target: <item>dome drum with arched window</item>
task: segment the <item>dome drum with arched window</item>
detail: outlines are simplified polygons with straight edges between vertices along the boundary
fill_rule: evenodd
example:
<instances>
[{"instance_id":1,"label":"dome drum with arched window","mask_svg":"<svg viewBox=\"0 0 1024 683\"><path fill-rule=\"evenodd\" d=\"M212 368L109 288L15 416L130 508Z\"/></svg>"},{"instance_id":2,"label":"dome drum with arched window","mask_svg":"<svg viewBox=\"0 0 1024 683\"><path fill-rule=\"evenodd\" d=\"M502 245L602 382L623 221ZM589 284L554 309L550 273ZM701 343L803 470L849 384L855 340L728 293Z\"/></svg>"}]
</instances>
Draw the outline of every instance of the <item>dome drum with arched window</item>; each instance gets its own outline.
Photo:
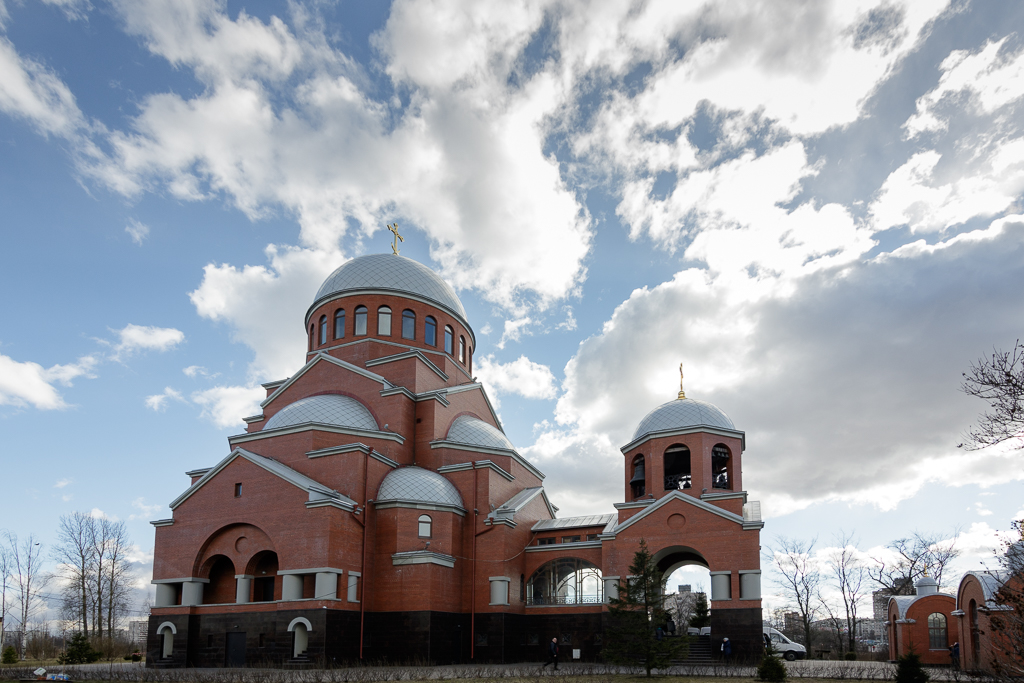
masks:
<instances>
[{"instance_id":1,"label":"dome drum with arched window","mask_svg":"<svg viewBox=\"0 0 1024 683\"><path fill-rule=\"evenodd\" d=\"M421 264L401 256L376 253L347 261L325 280L306 316L306 326L309 331L308 353L324 350L344 355L340 349L362 341L378 339L424 350L429 353L443 353L466 372L471 373L475 336L468 322L464 307L452 288L435 273ZM380 354L395 353L394 348L386 348Z\"/></svg>"}]
</instances>

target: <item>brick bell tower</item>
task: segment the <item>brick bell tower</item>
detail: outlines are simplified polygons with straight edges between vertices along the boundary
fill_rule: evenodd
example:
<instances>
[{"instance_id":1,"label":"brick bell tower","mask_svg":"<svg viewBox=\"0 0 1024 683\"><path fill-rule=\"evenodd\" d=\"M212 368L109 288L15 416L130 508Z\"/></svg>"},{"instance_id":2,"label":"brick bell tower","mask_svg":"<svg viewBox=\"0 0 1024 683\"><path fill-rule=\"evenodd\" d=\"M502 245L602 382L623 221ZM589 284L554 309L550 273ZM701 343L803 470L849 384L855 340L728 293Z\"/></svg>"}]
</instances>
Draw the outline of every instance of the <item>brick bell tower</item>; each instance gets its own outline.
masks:
<instances>
[{"instance_id":1,"label":"brick bell tower","mask_svg":"<svg viewBox=\"0 0 1024 683\"><path fill-rule=\"evenodd\" d=\"M644 538L665 577L685 565L702 565L711 571L711 650L717 655L724 637L731 639L733 655L739 659L754 659L762 652L761 580L759 534L762 527L759 502L749 500L742 486L742 460L746 437L723 411L711 403L687 397L682 385L682 369L680 365L680 390L676 398L655 408L641 420L630 442L621 448L624 459L624 502L615 504L619 520L615 527L616 545L622 546L616 559L606 563L606 574L626 575L633 548Z\"/></svg>"}]
</instances>

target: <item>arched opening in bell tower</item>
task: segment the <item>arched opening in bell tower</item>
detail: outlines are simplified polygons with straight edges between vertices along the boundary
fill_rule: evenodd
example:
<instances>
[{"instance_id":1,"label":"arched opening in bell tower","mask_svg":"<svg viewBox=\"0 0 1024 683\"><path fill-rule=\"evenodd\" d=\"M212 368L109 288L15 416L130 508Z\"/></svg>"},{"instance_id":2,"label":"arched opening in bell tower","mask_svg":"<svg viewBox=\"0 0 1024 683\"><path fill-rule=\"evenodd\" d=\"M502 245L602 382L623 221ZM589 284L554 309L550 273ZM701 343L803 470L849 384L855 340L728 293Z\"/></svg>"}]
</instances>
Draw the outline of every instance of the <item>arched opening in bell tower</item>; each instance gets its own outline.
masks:
<instances>
[{"instance_id":1,"label":"arched opening in bell tower","mask_svg":"<svg viewBox=\"0 0 1024 683\"><path fill-rule=\"evenodd\" d=\"M691 460L690 450L684 444L673 444L664 452L664 487L666 491L690 489L692 485Z\"/></svg>"},{"instance_id":2,"label":"arched opening in bell tower","mask_svg":"<svg viewBox=\"0 0 1024 683\"><path fill-rule=\"evenodd\" d=\"M632 476L629 482L634 500L645 495L646 491L645 459L643 454L638 454L633 460L631 468L632 470Z\"/></svg>"},{"instance_id":3,"label":"arched opening in bell tower","mask_svg":"<svg viewBox=\"0 0 1024 683\"><path fill-rule=\"evenodd\" d=\"M731 470L732 466L731 462L730 451L726 445L719 443L712 448L712 480L714 489L731 489Z\"/></svg>"}]
</instances>

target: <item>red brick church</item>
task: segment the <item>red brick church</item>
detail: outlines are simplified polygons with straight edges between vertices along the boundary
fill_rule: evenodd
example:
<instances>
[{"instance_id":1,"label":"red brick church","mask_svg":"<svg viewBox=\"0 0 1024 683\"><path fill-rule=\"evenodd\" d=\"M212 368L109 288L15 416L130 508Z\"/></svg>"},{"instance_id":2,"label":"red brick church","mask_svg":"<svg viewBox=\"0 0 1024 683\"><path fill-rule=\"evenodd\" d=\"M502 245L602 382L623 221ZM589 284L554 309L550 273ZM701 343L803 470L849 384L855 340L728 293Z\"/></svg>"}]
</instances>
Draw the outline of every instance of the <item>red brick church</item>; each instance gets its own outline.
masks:
<instances>
[{"instance_id":1,"label":"red brick church","mask_svg":"<svg viewBox=\"0 0 1024 683\"><path fill-rule=\"evenodd\" d=\"M388 254L363 256L346 262L324 281L305 317L308 346L304 365L292 377L267 384L261 413L247 418L246 432L229 438L230 453L212 467L188 472L192 484L170 504L173 517L154 522L156 600L150 620L147 665L156 667L329 664L365 660L456 662L538 661L552 636L583 660L599 660L608 599L616 594L643 537L666 576L680 566L697 563L710 569L713 647L728 635L738 656L761 651L761 622L758 503L748 503L742 484L743 434L718 407L683 395L650 411L623 449L623 499L611 513L559 519L543 485L544 476L508 439L482 385L472 375L475 334L453 289L429 268L405 257Z\"/></svg>"}]
</instances>

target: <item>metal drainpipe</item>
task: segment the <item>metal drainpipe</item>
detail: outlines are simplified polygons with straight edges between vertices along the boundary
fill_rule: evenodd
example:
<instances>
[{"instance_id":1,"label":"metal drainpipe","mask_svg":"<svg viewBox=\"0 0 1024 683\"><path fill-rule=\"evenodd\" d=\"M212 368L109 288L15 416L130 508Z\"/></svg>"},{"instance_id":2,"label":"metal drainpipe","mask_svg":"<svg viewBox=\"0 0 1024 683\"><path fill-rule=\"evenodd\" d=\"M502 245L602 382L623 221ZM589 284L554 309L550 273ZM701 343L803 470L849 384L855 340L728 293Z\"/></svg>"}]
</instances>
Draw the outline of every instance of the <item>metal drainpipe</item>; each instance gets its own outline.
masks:
<instances>
[{"instance_id":1,"label":"metal drainpipe","mask_svg":"<svg viewBox=\"0 0 1024 683\"><path fill-rule=\"evenodd\" d=\"M477 540L477 532L478 470L474 461L474 486L473 507L472 530L473 534L472 551L472 570L471 593L471 627L470 631L471 643L471 660L475 661L475 607L477 587L476 585L477 553L476 538Z\"/></svg>"},{"instance_id":2,"label":"metal drainpipe","mask_svg":"<svg viewBox=\"0 0 1024 683\"><path fill-rule=\"evenodd\" d=\"M367 452L364 461L364 494L362 527L363 527L361 576L362 580L362 594L356 593L360 600L360 626L359 649L359 660L363 659L364 626L366 595L366 582L369 578L366 566L366 554L369 510L368 491L368 467L370 456L374 449L372 445Z\"/></svg>"}]
</instances>

